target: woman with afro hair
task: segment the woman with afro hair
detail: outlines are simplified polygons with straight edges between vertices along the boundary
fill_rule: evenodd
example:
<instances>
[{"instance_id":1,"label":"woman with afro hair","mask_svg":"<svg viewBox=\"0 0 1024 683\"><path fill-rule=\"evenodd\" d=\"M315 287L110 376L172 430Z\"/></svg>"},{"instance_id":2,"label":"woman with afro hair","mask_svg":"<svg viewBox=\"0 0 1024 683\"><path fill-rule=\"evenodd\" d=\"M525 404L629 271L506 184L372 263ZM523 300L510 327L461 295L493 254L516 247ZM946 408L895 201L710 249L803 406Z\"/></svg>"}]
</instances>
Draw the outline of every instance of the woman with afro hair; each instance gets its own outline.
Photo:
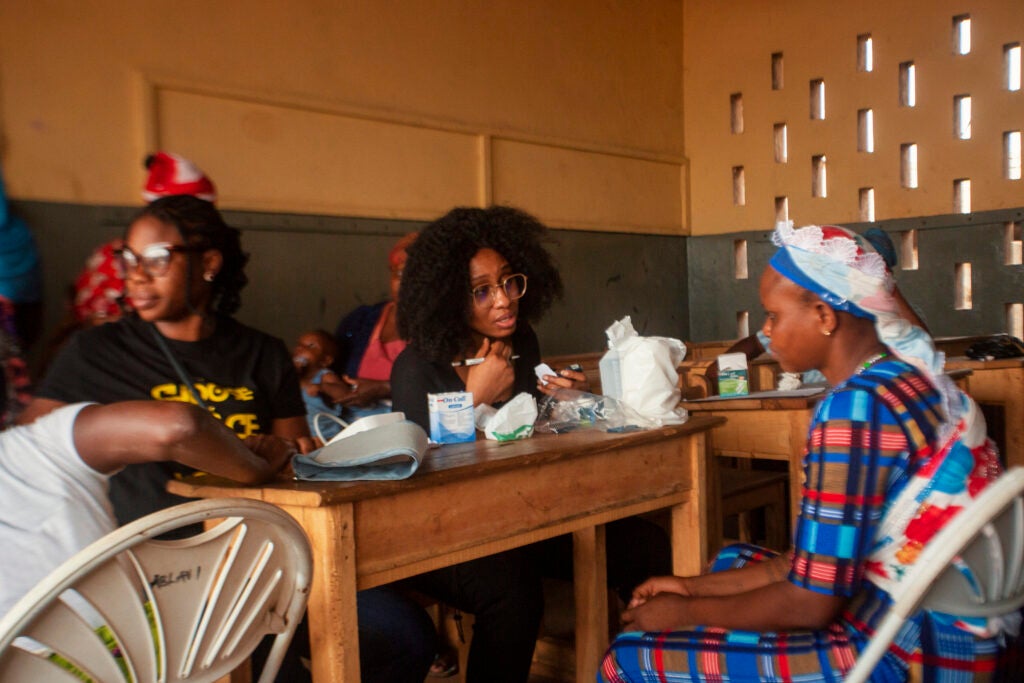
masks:
<instances>
[{"instance_id":1,"label":"woman with afro hair","mask_svg":"<svg viewBox=\"0 0 1024 683\"><path fill-rule=\"evenodd\" d=\"M512 207L456 208L426 227L408 250L398 303L399 332L409 345L396 360L391 377L394 410L404 412L407 418L429 430L427 393L472 391L475 404L498 406L522 391L539 396L552 390L539 385L532 368L540 362L539 343L529 323L538 320L562 291L561 277L542 243L546 229L535 218ZM522 548L430 572L409 581L413 588L475 615L475 623L467 670L467 683L526 683L543 608L541 585L532 551ZM587 390L585 375L567 370L544 379L554 385ZM461 364L468 359L483 359L476 365Z\"/></svg>"}]
</instances>

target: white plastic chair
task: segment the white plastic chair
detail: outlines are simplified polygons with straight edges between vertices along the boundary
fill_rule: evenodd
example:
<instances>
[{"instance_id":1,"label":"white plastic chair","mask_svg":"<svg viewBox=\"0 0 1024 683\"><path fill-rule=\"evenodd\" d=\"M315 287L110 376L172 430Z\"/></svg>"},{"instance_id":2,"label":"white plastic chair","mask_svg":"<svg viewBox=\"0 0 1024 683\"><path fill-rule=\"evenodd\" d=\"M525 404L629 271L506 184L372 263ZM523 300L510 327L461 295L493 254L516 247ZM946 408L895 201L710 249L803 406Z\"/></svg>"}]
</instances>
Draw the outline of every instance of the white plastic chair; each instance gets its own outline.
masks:
<instances>
[{"instance_id":1,"label":"white plastic chair","mask_svg":"<svg viewBox=\"0 0 1024 683\"><path fill-rule=\"evenodd\" d=\"M274 677L306 605L311 578L312 558L305 532L287 513L267 503L237 499L213 499L187 503L149 515L112 532L73 556L38 584L0 620L0 682L9 683L48 681L161 683L213 681L231 672L249 656L265 634L277 634L260 681L269 683ZM218 525L184 540L158 541L154 537L188 525L222 518Z\"/></svg>"},{"instance_id":2,"label":"white plastic chair","mask_svg":"<svg viewBox=\"0 0 1024 683\"><path fill-rule=\"evenodd\" d=\"M897 598L845 680L849 683L861 683L867 680L907 618L922 608L963 616L992 617L1014 612L1024 605L1024 474L1024 468L1016 467L1011 469L986 489L945 527L928 542L903 582L905 593ZM951 564L958 556L969 569L976 585L970 583L961 569Z\"/></svg>"}]
</instances>

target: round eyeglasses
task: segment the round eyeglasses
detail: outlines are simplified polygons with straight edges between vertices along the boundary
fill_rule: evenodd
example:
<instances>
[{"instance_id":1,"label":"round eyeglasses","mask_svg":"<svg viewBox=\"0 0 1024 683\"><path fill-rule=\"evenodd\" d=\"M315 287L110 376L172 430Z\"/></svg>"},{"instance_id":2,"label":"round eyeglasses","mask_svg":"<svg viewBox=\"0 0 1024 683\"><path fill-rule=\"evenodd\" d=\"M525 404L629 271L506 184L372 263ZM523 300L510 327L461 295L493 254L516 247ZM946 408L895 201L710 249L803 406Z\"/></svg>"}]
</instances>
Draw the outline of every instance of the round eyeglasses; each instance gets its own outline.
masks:
<instances>
[{"instance_id":1,"label":"round eyeglasses","mask_svg":"<svg viewBox=\"0 0 1024 683\"><path fill-rule=\"evenodd\" d=\"M506 277L497 284L481 285L473 288L471 293L474 304L478 306L483 307L493 303L498 290L502 290L505 296L511 301L519 300L525 293L527 286L527 276L523 274L514 274Z\"/></svg>"},{"instance_id":2,"label":"round eyeglasses","mask_svg":"<svg viewBox=\"0 0 1024 683\"><path fill-rule=\"evenodd\" d=\"M144 273L150 277L161 277L167 274L173 254L177 252L185 253L203 251L203 248L195 246L175 245L168 243L157 243L146 246L139 255L128 247L123 247L115 252L125 271L126 276L141 266Z\"/></svg>"}]
</instances>

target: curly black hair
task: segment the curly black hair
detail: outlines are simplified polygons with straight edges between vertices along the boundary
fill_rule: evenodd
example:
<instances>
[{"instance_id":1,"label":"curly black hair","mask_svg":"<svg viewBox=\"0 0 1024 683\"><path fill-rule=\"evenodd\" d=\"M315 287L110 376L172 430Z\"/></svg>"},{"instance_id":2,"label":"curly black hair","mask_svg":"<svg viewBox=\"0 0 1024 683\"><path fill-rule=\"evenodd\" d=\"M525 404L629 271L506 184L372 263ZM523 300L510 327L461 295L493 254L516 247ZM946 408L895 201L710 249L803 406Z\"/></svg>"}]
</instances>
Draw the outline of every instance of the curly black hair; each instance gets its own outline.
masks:
<instances>
[{"instance_id":1,"label":"curly black hair","mask_svg":"<svg viewBox=\"0 0 1024 683\"><path fill-rule=\"evenodd\" d=\"M212 203L190 195L173 195L157 199L138 212L132 222L146 216L174 226L182 237L186 245L220 251L224 263L212 282L211 309L226 316L236 312L241 304L240 292L249 282L244 270L250 256L241 249L240 230L228 225Z\"/></svg>"},{"instance_id":2,"label":"curly black hair","mask_svg":"<svg viewBox=\"0 0 1024 683\"><path fill-rule=\"evenodd\" d=\"M452 210L423 229L418 238L409 248L398 300L398 322L400 335L431 360L441 362L452 359L472 337L469 321L471 313L471 296L470 261L480 249L490 248L502 255L509 263L513 272L526 274L528 281L526 294L519 302L519 319L528 322L537 321L563 292L561 277L550 255L542 245L547 229L533 216L512 207L494 206L487 208L460 207Z\"/></svg>"}]
</instances>

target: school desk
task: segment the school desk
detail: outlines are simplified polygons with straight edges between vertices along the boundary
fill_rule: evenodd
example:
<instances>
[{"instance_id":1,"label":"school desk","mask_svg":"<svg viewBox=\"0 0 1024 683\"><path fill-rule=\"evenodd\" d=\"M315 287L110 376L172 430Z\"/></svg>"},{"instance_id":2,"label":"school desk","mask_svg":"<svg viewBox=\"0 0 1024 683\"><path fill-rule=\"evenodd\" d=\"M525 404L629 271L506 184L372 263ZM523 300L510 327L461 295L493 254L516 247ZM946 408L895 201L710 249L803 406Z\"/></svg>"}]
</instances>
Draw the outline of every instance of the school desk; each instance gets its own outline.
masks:
<instances>
[{"instance_id":1,"label":"school desk","mask_svg":"<svg viewBox=\"0 0 1024 683\"><path fill-rule=\"evenodd\" d=\"M490 440L431 449L417 473L407 480L383 482L283 482L254 487L200 477L169 483L168 490L189 497L244 497L267 501L287 510L306 530L314 551L314 578L308 608L314 681L359 681L356 591L567 533L573 533L576 612L576 681L592 682L608 641L604 523L662 508L670 508L674 572L699 574L708 558L705 432L724 421L720 418L697 414L686 423L648 431L617 434L588 429L559 435L547 434L503 445Z\"/></svg>"}]
</instances>

